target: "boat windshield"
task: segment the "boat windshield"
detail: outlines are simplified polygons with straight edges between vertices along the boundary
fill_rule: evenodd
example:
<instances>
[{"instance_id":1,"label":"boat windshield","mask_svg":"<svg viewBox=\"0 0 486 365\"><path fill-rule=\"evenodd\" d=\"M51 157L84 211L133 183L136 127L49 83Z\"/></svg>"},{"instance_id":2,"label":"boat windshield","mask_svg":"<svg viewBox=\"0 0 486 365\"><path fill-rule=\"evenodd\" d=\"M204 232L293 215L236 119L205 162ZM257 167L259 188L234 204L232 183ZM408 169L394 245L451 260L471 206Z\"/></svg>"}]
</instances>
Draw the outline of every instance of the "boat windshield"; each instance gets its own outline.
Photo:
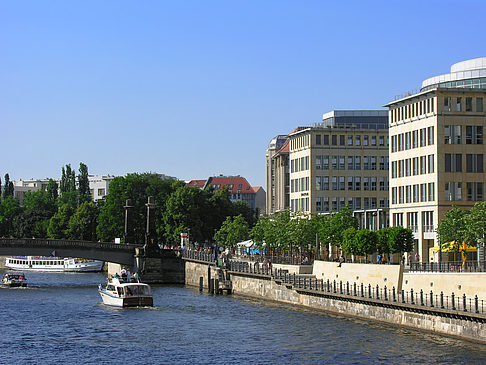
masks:
<instances>
[{"instance_id":1,"label":"boat windshield","mask_svg":"<svg viewBox=\"0 0 486 365\"><path fill-rule=\"evenodd\" d=\"M125 287L127 297L128 296L135 296L146 295L150 295L150 290L148 286L142 285L130 285Z\"/></svg>"}]
</instances>

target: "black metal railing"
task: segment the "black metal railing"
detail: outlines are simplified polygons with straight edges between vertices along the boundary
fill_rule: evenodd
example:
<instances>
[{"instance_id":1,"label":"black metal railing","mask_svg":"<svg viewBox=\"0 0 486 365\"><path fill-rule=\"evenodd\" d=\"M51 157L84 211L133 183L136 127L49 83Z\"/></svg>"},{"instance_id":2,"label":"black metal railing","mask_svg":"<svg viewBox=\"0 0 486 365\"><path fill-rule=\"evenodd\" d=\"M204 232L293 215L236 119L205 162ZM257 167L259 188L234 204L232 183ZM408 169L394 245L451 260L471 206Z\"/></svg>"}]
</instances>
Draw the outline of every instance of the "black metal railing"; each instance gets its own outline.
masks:
<instances>
[{"instance_id":1,"label":"black metal railing","mask_svg":"<svg viewBox=\"0 0 486 365\"><path fill-rule=\"evenodd\" d=\"M214 253L214 252L201 251L191 250L183 250L182 253L182 257L184 258L197 260L206 262L210 263L214 263L216 261L216 257Z\"/></svg>"},{"instance_id":2,"label":"black metal railing","mask_svg":"<svg viewBox=\"0 0 486 365\"><path fill-rule=\"evenodd\" d=\"M447 261L449 262L434 263L430 263L410 262L410 271L431 272L486 272L486 261L467 261L463 263L462 261Z\"/></svg>"},{"instance_id":3,"label":"black metal railing","mask_svg":"<svg viewBox=\"0 0 486 365\"><path fill-rule=\"evenodd\" d=\"M366 285L333 280L333 281L315 278L315 276L290 273L286 270L272 268L271 264L266 264L255 262L247 262L230 260L227 266L229 270L237 272L260 275L266 275L285 284L290 284L294 288L312 290L325 293L329 293L358 298L365 298L368 300L372 300L403 304L426 308L457 311L466 313L485 314L484 300L480 300L476 294L474 297L467 297L464 293L462 296L452 293L446 296L443 292L437 293L431 292L408 290L410 291L398 290L394 287Z\"/></svg>"},{"instance_id":4,"label":"black metal railing","mask_svg":"<svg viewBox=\"0 0 486 365\"><path fill-rule=\"evenodd\" d=\"M252 255L247 258L249 261L256 262L264 263L269 262L276 264L302 265L313 265L313 258L309 259L305 257L298 256L278 255L261 256L257 255Z\"/></svg>"}]
</instances>

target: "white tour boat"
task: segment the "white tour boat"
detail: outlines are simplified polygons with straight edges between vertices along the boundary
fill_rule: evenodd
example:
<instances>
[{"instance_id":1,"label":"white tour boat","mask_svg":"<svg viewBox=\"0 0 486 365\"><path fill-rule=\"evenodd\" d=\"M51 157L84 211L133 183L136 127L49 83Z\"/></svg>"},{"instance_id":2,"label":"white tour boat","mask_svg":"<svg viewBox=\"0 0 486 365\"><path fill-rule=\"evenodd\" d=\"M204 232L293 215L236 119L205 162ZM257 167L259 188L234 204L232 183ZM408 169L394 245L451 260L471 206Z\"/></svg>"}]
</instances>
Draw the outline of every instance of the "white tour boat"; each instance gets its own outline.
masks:
<instances>
[{"instance_id":1,"label":"white tour boat","mask_svg":"<svg viewBox=\"0 0 486 365\"><path fill-rule=\"evenodd\" d=\"M24 256L20 257L7 257L5 265L6 266L11 269L25 271L61 272L98 272L102 270L103 265L103 261L83 259L79 258L44 257Z\"/></svg>"},{"instance_id":2,"label":"white tour boat","mask_svg":"<svg viewBox=\"0 0 486 365\"><path fill-rule=\"evenodd\" d=\"M6 287L26 287L27 285L27 281L25 275L22 273L6 273L2 276L1 285L1 286Z\"/></svg>"},{"instance_id":3,"label":"white tour boat","mask_svg":"<svg viewBox=\"0 0 486 365\"><path fill-rule=\"evenodd\" d=\"M99 285L98 290L104 304L113 306L124 307L149 306L153 306L153 298L151 292L150 286L147 284L136 282L125 283L116 277L112 277L107 283L106 287L103 288L101 284Z\"/></svg>"}]
</instances>

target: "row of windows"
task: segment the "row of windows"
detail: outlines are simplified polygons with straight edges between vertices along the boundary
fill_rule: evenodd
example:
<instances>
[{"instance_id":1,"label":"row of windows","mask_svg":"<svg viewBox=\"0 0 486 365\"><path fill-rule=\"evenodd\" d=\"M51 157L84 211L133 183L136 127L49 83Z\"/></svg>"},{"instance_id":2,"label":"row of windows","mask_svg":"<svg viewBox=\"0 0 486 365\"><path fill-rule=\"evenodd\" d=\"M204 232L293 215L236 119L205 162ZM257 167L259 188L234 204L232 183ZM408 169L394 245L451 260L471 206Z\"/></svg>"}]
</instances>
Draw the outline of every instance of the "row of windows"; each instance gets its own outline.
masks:
<instances>
[{"instance_id":1,"label":"row of windows","mask_svg":"<svg viewBox=\"0 0 486 365\"><path fill-rule=\"evenodd\" d=\"M445 185L445 200L450 201L458 201L463 200L463 182L446 182ZM466 185L467 192L466 201L482 201L484 197L483 182L467 182Z\"/></svg>"},{"instance_id":2,"label":"row of windows","mask_svg":"<svg viewBox=\"0 0 486 365\"><path fill-rule=\"evenodd\" d=\"M309 189L309 177L304 177L296 179L291 179L291 193L295 192L308 191Z\"/></svg>"},{"instance_id":3,"label":"row of windows","mask_svg":"<svg viewBox=\"0 0 486 365\"><path fill-rule=\"evenodd\" d=\"M435 183L421 183L423 184L418 184L395 187L392 188L392 204L416 203L420 202L435 201Z\"/></svg>"},{"instance_id":4,"label":"row of windows","mask_svg":"<svg viewBox=\"0 0 486 365\"><path fill-rule=\"evenodd\" d=\"M388 198L364 197L366 198L356 197L335 197L331 198L327 197L317 197L315 200L315 208L317 212L321 212L338 211L346 206L352 210L359 210L363 209L365 210L369 209L384 208L388 208Z\"/></svg>"},{"instance_id":5,"label":"row of windows","mask_svg":"<svg viewBox=\"0 0 486 365\"><path fill-rule=\"evenodd\" d=\"M363 167L364 170L377 170L377 167L381 170L388 170L389 162L388 164L389 159L388 156L379 156L379 165L377 166L378 156L347 156L342 155L338 156L318 155L316 157L316 161L315 165L317 170L329 170L330 168L334 170L346 170L346 159L347 161L347 170L359 170Z\"/></svg>"},{"instance_id":6,"label":"row of windows","mask_svg":"<svg viewBox=\"0 0 486 365\"><path fill-rule=\"evenodd\" d=\"M434 232L434 228L433 211L422 211L422 223L424 232ZM411 229L415 232L419 231L418 230L418 212L407 212L407 227ZM404 220L403 222L404 213L393 213L393 226L404 226Z\"/></svg>"},{"instance_id":7,"label":"row of windows","mask_svg":"<svg viewBox=\"0 0 486 365\"><path fill-rule=\"evenodd\" d=\"M445 125L444 128L444 144L463 144L463 126L459 125ZM483 126L465 126L465 144L483 144Z\"/></svg>"},{"instance_id":8,"label":"row of windows","mask_svg":"<svg viewBox=\"0 0 486 365\"><path fill-rule=\"evenodd\" d=\"M481 97L474 98L470 97L457 97L453 98L449 97L444 97L444 104L443 111L454 111L479 112L483 112L483 98Z\"/></svg>"},{"instance_id":9,"label":"row of windows","mask_svg":"<svg viewBox=\"0 0 486 365\"><path fill-rule=\"evenodd\" d=\"M483 173L484 171L483 154L466 154L466 172L471 173ZM463 172L462 154L445 154L445 172Z\"/></svg>"},{"instance_id":10,"label":"row of windows","mask_svg":"<svg viewBox=\"0 0 486 365\"><path fill-rule=\"evenodd\" d=\"M309 198L307 197L305 198L291 199L291 210L292 212L301 211L309 211Z\"/></svg>"},{"instance_id":11,"label":"row of windows","mask_svg":"<svg viewBox=\"0 0 486 365\"><path fill-rule=\"evenodd\" d=\"M316 190L321 191L331 190L336 191L342 191L346 190L346 185L348 191L377 191L378 188L381 191L387 191L389 188L388 177L379 177L381 178L373 177L348 176L347 179L343 176L316 176Z\"/></svg>"},{"instance_id":12,"label":"row of windows","mask_svg":"<svg viewBox=\"0 0 486 365\"><path fill-rule=\"evenodd\" d=\"M388 145L388 141L386 141L384 135L351 135L323 134L325 135L315 134L315 145L319 145L330 146L328 145L336 146L338 145L343 146L347 145L348 146L383 146Z\"/></svg>"},{"instance_id":13,"label":"row of windows","mask_svg":"<svg viewBox=\"0 0 486 365\"><path fill-rule=\"evenodd\" d=\"M434 144L434 127L432 126L430 127L403 133L398 134L391 137L391 153L395 152L402 151Z\"/></svg>"},{"instance_id":14,"label":"row of windows","mask_svg":"<svg viewBox=\"0 0 486 365\"><path fill-rule=\"evenodd\" d=\"M430 173L434 173L434 155L430 153L430 155L411 158L396 161L392 161L391 178L415 176Z\"/></svg>"},{"instance_id":15,"label":"row of windows","mask_svg":"<svg viewBox=\"0 0 486 365\"><path fill-rule=\"evenodd\" d=\"M293 150L304 148L309 146L310 144L310 136L308 133L307 135L303 135L296 137L291 138L290 143L290 149Z\"/></svg>"},{"instance_id":16,"label":"row of windows","mask_svg":"<svg viewBox=\"0 0 486 365\"><path fill-rule=\"evenodd\" d=\"M431 98L427 99L421 100L420 101L399 107L391 110L391 122L396 122L410 118L434 112L434 100Z\"/></svg>"},{"instance_id":17,"label":"row of windows","mask_svg":"<svg viewBox=\"0 0 486 365\"><path fill-rule=\"evenodd\" d=\"M297 172L302 171L309 170L309 156L305 156L303 157L302 157L294 159L291 160L291 172Z\"/></svg>"}]
</instances>

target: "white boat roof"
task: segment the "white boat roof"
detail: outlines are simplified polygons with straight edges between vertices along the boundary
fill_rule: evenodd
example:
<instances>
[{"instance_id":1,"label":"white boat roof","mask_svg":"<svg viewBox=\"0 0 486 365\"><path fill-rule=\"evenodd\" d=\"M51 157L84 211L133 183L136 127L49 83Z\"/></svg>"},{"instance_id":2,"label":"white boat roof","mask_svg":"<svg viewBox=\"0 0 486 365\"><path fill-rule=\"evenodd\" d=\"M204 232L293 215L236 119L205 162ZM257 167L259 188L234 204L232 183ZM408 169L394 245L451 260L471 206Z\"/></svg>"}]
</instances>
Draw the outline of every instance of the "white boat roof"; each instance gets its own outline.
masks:
<instances>
[{"instance_id":1,"label":"white boat roof","mask_svg":"<svg viewBox=\"0 0 486 365\"><path fill-rule=\"evenodd\" d=\"M120 286L124 287L129 286L135 286L139 285L144 286L149 286L148 284L137 282L131 283L119 282L121 281L117 278L113 277L109 282L111 284L116 286Z\"/></svg>"}]
</instances>

